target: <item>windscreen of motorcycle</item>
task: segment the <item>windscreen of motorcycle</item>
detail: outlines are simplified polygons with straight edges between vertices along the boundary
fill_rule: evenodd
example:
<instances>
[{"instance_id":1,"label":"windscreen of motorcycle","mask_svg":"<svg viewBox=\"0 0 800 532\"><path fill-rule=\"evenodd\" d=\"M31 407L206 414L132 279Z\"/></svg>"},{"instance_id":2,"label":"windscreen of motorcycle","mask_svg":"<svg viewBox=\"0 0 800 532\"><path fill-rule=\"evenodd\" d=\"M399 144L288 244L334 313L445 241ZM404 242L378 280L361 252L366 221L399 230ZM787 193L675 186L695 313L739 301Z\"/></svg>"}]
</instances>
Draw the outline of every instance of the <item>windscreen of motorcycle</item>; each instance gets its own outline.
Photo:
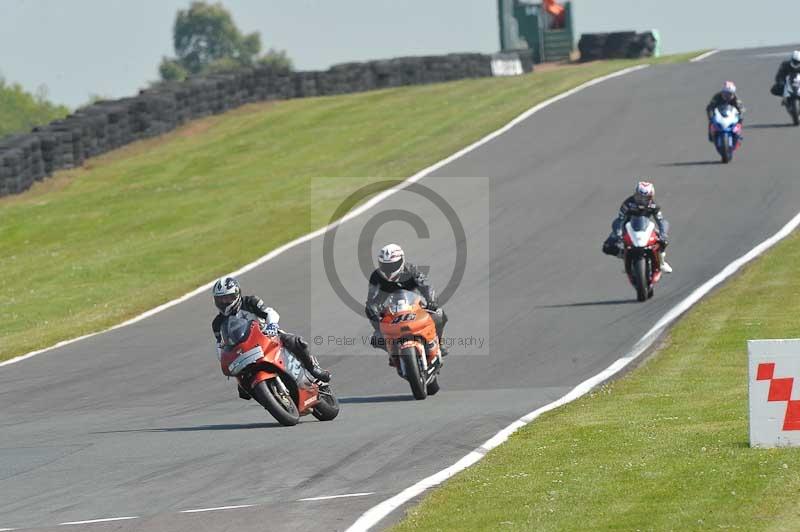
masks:
<instances>
[{"instance_id":1,"label":"windscreen of motorcycle","mask_svg":"<svg viewBox=\"0 0 800 532\"><path fill-rule=\"evenodd\" d=\"M646 247L649 242L650 236L655 227L655 225L648 216L633 216L627 224L632 243L636 247Z\"/></svg>"},{"instance_id":2,"label":"windscreen of motorcycle","mask_svg":"<svg viewBox=\"0 0 800 532\"><path fill-rule=\"evenodd\" d=\"M238 313L228 317L224 321L220 330L222 338L223 344L226 348L231 348L246 340L249 333L252 320L242 313Z\"/></svg>"},{"instance_id":3,"label":"windscreen of motorcycle","mask_svg":"<svg viewBox=\"0 0 800 532\"><path fill-rule=\"evenodd\" d=\"M390 313L395 314L401 312L406 312L412 310L413 307L418 301L424 308L425 304L424 298L419 294L415 292L407 290L400 290L390 294L389 298L385 301L385 307Z\"/></svg>"},{"instance_id":4,"label":"windscreen of motorcycle","mask_svg":"<svg viewBox=\"0 0 800 532\"><path fill-rule=\"evenodd\" d=\"M739 112L734 106L727 104L715 108L714 117L716 123L724 129L727 129L739 122Z\"/></svg>"}]
</instances>

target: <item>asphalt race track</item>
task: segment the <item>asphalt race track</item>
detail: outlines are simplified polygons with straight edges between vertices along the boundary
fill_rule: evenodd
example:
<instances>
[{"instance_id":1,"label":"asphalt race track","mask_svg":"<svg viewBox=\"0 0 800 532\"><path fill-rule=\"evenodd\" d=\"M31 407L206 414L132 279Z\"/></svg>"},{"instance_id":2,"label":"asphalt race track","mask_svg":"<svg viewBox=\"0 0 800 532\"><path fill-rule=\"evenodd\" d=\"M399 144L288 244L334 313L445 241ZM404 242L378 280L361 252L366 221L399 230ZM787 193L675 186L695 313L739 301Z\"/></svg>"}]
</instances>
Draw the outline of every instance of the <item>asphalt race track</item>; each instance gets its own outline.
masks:
<instances>
[{"instance_id":1,"label":"asphalt race track","mask_svg":"<svg viewBox=\"0 0 800 532\"><path fill-rule=\"evenodd\" d=\"M768 91L780 57L768 55L791 47L721 52L700 63L653 67L599 84L550 106L502 136L420 181L448 201L465 227L467 255L464 280L446 307L451 321L447 333L455 338L480 337L489 342L482 348L454 347L441 376L442 392L422 402L411 401L408 385L397 377L380 354L361 345L337 347L335 338L367 336L370 326L335 296L322 273L321 237L297 247L241 277L246 292L256 292L282 313L282 326L322 340L316 351L335 375L334 386L343 403L340 418L325 424L308 417L294 428L281 428L256 404L238 399L234 384L220 375L208 326L214 312L206 293L143 321L0 368L0 528L81 529L104 531L345 530L363 511L455 461L521 415L556 399L621 356L668 310L723 267L778 230L797 213L800 199L797 153L800 130L784 127L791 119ZM638 176L653 177L657 198L672 226L669 259L676 272L657 285L654 300L639 305L618 261L601 254L600 247L621 200L631 192ZM404 244L412 258L431 266L433 280L440 289L453 269L455 244L448 222L431 202L403 199L402 193L343 226L336 236L336 265L343 284L361 301L367 286L354 258L363 224L383 209L411 208L432 226L430 238L418 239L407 225L391 222L378 230L378 242L394 238ZM735 80L747 108L744 145L730 165L721 165L706 137L705 104L726 78ZM117 517L138 519L69 527L59 523ZM238 505L255 506L195 513L181 511ZM313 501L298 499L364 493L370 495ZM395 512L383 525L398 520L403 512Z\"/></svg>"}]
</instances>

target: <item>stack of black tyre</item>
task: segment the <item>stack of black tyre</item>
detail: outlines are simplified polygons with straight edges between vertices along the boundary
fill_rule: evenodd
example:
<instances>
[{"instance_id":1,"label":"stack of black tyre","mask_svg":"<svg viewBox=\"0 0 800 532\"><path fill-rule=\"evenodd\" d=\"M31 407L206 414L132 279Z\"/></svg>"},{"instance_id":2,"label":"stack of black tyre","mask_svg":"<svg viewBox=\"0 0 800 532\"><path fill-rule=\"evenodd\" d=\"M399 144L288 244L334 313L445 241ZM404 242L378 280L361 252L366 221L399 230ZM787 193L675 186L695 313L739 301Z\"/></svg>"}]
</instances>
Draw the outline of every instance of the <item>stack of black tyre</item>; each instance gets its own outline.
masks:
<instances>
[{"instance_id":1,"label":"stack of black tyre","mask_svg":"<svg viewBox=\"0 0 800 532\"><path fill-rule=\"evenodd\" d=\"M654 56L657 42L652 32L637 33L632 31L622 32L604 33L582 34L578 45L582 62L604 59L630 59Z\"/></svg>"},{"instance_id":2,"label":"stack of black tyre","mask_svg":"<svg viewBox=\"0 0 800 532\"><path fill-rule=\"evenodd\" d=\"M409 57L337 65L325 71L309 72L276 71L267 66L193 77L183 82L163 83L140 92L137 96L110 101L100 101L87 106L65 118L36 128L31 133L0 138L0 196L22 192L56 170L80 166L85 160L134 141L163 134L190 120L223 112L250 102L360 92L379 88L431 83L492 75L490 55L469 53L435 56ZM532 69L531 57L521 57L524 72Z\"/></svg>"}]
</instances>

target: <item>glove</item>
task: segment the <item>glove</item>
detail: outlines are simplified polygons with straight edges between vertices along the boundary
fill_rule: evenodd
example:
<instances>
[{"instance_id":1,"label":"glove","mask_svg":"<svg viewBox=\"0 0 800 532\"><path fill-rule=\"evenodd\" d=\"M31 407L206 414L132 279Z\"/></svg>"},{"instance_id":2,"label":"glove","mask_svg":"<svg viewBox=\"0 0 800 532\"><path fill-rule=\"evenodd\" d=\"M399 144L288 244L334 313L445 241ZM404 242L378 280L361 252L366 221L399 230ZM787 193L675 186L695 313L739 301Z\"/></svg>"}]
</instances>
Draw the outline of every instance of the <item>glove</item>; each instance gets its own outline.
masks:
<instances>
[{"instance_id":1,"label":"glove","mask_svg":"<svg viewBox=\"0 0 800 532\"><path fill-rule=\"evenodd\" d=\"M276 323L269 323L264 329L264 333L268 336L273 337L277 336L279 333L279 325Z\"/></svg>"},{"instance_id":2,"label":"glove","mask_svg":"<svg viewBox=\"0 0 800 532\"><path fill-rule=\"evenodd\" d=\"M428 301L426 305L426 309L432 312L436 312L439 308L438 304L436 302L432 301Z\"/></svg>"},{"instance_id":3,"label":"glove","mask_svg":"<svg viewBox=\"0 0 800 532\"><path fill-rule=\"evenodd\" d=\"M662 250L666 249L667 245L668 247L669 242L667 238L661 238L659 242L660 242L660 246Z\"/></svg>"}]
</instances>

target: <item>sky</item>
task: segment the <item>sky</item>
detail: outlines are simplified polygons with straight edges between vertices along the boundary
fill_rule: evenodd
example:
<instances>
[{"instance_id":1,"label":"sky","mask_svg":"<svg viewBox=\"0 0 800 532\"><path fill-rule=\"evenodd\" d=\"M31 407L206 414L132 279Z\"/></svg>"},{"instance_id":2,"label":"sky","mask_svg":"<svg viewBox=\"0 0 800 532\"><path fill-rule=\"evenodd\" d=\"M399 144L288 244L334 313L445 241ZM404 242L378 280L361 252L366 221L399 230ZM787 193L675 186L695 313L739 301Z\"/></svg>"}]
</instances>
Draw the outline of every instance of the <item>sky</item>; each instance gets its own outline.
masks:
<instances>
[{"instance_id":1,"label":"sky","mask_svg":"<svg viewBox=\"0 0 800 532\"><path fill-rule=\"evenodd\" d=\"M171 35L175 12L188 6L191 0L0 0L0 74L9 81L18 82L31 91L46 85L51 100L74 108L88 101L92 96L117 97L128 96L158 77L157 67L162 57L173 55ZM336 63L398 56L472 51L488 53L498 50L497 0L221 0L243 32L260 31L264 48L286 49L297 69L323 69ZM573 7L577 33L588 32L659 29L665 54L709 48L735 48L793 43L800 40L796 28L800 13L800 1L793 0L574 0Z\"/></svg>"}]
</instances>

